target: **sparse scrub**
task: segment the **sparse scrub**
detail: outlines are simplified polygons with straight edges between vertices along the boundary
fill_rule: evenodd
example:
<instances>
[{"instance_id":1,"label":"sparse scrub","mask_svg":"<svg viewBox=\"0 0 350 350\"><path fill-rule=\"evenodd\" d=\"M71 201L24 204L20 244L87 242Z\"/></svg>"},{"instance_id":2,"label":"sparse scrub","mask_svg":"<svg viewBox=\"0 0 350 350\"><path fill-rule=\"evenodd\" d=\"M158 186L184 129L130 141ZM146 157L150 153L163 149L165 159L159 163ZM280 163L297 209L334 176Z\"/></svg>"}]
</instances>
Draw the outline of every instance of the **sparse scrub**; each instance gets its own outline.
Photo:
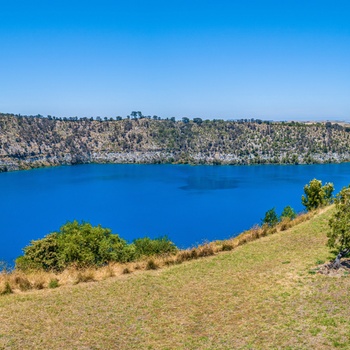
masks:
<instances>
[{"instance_id":1,"label":"sparse scrub","mask_svg":"<svg viewBox=\"0 0 350 350\"><path fill-rule=\"evenodd\" d=\"M310 125L303 123L283 123L251 120L231 121L215 120L198 123L198 118L186 121L152 120L146 118L127 120L66 120L19 116L8 114L0 114L0 125L3 131L0 135L0 149L2 149L4 164L0 167L0 171L7 171L70 163L68 164L99 162L130 163L161 163L224 164L305 164L350 161L350 150L349 128L335 123L317 123ZM288 135L287 139L279 136Z\"/></svg>"}]
</instances>

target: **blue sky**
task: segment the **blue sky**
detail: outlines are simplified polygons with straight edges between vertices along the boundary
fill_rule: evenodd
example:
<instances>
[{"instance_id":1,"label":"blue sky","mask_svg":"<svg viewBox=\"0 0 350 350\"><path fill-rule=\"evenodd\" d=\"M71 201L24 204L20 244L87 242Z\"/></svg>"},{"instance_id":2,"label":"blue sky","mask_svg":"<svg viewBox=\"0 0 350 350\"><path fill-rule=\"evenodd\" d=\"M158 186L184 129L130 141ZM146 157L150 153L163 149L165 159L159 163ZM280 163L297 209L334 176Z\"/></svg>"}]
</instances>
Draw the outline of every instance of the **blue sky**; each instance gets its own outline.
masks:
<instances>
[{"instance_id":1,"label":"blue sky","mask_svg":"<svg viewBox=\"0 0 350 350\"><path fill-rule=\"evenodd\" d=\"M14 0L8 1L0 0L0 73L1 77L0 98L0 112L65 116L125 116L133 110L140 110L145 114L165 117L240 118L254 118L284 120L333 119L350 120L350 1L269 0L219 1L194 0L142 1L137 0L119 1Z\"/></svg>"}]
</instances>

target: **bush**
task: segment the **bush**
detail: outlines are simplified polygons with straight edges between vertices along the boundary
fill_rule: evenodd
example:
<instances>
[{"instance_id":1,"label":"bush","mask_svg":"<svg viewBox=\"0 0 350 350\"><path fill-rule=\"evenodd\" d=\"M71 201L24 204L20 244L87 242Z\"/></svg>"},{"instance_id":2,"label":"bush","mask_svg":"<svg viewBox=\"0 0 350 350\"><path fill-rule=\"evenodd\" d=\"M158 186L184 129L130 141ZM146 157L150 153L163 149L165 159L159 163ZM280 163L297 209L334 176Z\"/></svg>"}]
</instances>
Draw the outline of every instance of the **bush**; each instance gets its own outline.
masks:
<instances>
[{"instance_id":1,"label":"bush","mask_svg":"<svg viewBox=\"0 0 350 350\"><path fill-rule=\"evenodd\" d=\"M128 244L116 234L112 234L110 229L103 228L99 225L94 227L88 223L80 223L74 221L67 223L61 227L59 232L51 233L42 239L34 241L24 249L24 255L16 259L16 268L22 270L35 269L54 270L59 271L73 264L77 267L97 266L101 266L113 261L118 262L126 262L135 259L135 247Z\"/></svg>"},{"instance_id":2,"label":"bush","mask_svg":"<svg viewBox=\"0 0 350 350\"><path fill-rule=\"evenodd\" d=\"M154 239L151 239L148 237L136 239L132 242L135 248L135 254L137 258L144 256L148 256L166 254L173 254L177 252L177 248L166 236Z\"/></svg>"},{"instance_id":3,"label":"bush","mask_svg":"<svg viewBox=\"0 0 350 350\"><path fill-rule=\"evenodd\" d=\"M302 195L302 204L306 207L307 211L310 211L324 206L332 203L333 199L332 195L334 190L334 185L331 183L326 183L323 187L321 180L314 179L309 182L309 184L304 186L304 195Z\"/></svg>"},{"instance_id":4,"label":"bush","mask_svg":"<svg viewBox=\"0 0 350 350\"><path fill-rule=\"evenodd\" d=\"M269 210L265 213L265 216L262 222L263 225L266 224L271 227L275 226L278 222L278 217L276 213L275 208L273 208Z\"/></svg>"},{"instance_id":5,"label":"bush","mask_svg":"<svg viewBox=\"0 0 350 350\"><path fill-rule=\"evenodd\" d=\"M350 186L348 187L344 187L337 195L335 202L335 207L336 209L329 221L329 225L331 229L327 234L328 240L327 244L333 251L337 256L332 265L335 269L340 267L340 260L341 258L349 255L350 251Z\"/></svg>"},{"instance_id":6,"label":"bush","mask_svg":"<svg viewBox=\"0 0 350 350\"><path fill-rule=\"evenodd\" d=\"M286 206L283 210L280 219L280 221L283 221L283 219L288 218L291 220L295 219L297 215L293 208L289 206Z\"/></svg>"}]
</instances>

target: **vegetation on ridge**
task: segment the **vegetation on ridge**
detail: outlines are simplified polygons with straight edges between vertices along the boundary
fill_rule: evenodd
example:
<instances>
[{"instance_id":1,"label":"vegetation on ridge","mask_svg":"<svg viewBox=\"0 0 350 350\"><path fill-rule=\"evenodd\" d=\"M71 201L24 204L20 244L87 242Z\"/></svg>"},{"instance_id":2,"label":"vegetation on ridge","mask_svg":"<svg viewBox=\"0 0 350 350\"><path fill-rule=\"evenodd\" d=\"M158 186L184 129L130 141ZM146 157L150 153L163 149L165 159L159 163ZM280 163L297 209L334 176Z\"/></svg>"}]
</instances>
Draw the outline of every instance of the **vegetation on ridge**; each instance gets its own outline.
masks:
<instances>
[{"instance_id":1,"label":"vegetation on ridge","mask_svg":"<svg viewBox=\"0 0 350 350\"><path fill-rule=\"evenodd\" d=\"M96 120L85 118L80 119L76 118L67 119L17 116L0 114L0 171L7 171L53 165L87 163L180 163L203 164L302 164L350 161L350 128L345 126L328 122L311 124L290 122L266 122L259 120L241 120L233 121L192 119L185 118L178 122L173 118L164 120L150 119L143 116L130 119L116 119Z\"/></svg>"}]
</instances>

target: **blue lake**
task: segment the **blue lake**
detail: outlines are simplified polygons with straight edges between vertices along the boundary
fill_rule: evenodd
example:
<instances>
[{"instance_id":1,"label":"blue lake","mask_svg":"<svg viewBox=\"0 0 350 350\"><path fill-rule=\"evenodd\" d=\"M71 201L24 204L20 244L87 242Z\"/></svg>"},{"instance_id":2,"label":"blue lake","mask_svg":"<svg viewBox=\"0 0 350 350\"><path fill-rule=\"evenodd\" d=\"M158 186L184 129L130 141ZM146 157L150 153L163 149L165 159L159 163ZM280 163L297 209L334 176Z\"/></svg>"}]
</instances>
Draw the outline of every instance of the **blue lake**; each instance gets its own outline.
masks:
<instances>
[{"instance_id":1,"label":"blue lake","mask_svg":"<svg viewBox=\"0 0 350 350\"><path fill-rule=\"evenodd\" d=\"M274 207L279 215L285 206L290 205L297 211L302 211L301 198L304 185L314 178L327 182L334 182L337 193L343 186L350 184L350 163L340 164L293 166L199 166L177 165L117 165L119 164L66 166L0 174L0 211L1 221L0 244L0 259L10 263L22 253L21 249L33 239L38 239L55 230L65 223L74 219L88 221L95 225L100 224L129 241L142 236L156 237L167 235L178 247L185 248L202 243L206 240L224 239L234 236L260 222L266 211Z\"/></svg>"}]
</instances>

